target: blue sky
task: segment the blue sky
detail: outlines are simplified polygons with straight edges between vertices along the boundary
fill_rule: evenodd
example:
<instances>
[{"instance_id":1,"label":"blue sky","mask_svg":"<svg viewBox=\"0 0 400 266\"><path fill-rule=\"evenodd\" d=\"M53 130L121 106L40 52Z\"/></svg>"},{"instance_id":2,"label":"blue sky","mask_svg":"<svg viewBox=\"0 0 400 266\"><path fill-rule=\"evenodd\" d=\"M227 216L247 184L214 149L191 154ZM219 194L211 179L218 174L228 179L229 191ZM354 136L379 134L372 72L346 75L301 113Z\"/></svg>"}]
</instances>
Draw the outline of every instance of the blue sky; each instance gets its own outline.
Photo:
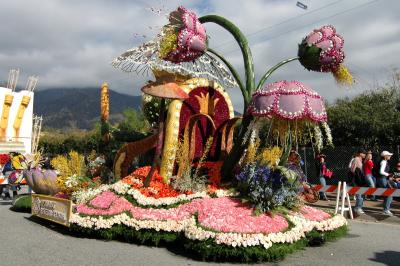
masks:
<instances>
[{"instance_id":1,"label":"blue sky","mask_svg":"<svg viewBox=\"0 0 400 266\"><path fill-rule=\"evenodd\" d=\"M255 62L256 76L261 76L267 69L283 59L297 55L297 45L312 29L327 24L333 24L345 40L346 64L354 74L357 83L352 89L338 87L332 77L328 74L308 72L298 63L294 62L282 68L272 75L270 82L286 79L291 80L298 80L307 84L331 102L340 97L350 97L390 80L391 69L399 67L400 55L400 2L393 0L355 0L351 1L337 0L307 0L301 1L309 7L306 11L296 6L297 1L281 0L246 0L239 1L223 0L193 1L159 0L155 1L139 0L132 1L80 0L15 0L0 2L0 79L6 80L10 68L20 68L22 73L20 85L24 86L28 75L34 74L40 77L38 89L57 87L98 87L106 80L112 89L122 93L137 95L144 81L150 78L125 73L110 66L112 59L127 49L152 39L158 32L160 27L167 22L166 14L174 9L179 5L183 5L201 15L212 13L222 15L233 22L248 36ZM210 45L228 58L240 72L243 72L240 50L230 35L216 25L207 24L206 29L210 38ZM229 90L236 110L241 110L242 102L240 92L236 87ZM161 15L151 11L151 8L161 11Z\"/></svg>"}]
</instances>

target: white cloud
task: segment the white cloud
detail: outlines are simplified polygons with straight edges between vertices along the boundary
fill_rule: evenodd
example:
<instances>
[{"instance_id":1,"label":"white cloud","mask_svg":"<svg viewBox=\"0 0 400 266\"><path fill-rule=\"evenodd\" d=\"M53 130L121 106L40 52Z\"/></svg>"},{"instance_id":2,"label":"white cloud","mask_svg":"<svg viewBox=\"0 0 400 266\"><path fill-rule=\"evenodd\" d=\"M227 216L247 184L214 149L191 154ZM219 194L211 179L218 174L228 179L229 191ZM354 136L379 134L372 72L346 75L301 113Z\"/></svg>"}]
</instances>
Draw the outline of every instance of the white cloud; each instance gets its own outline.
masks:
<instances>
[{"instance_id":1,"label":"white cloud","mask_svg":"<svg viewBox=\"0 0 400 266\"><path fill-rule=\"evenodd\" d=\"M157 34L158 28L166 22L165 15L181 3L177 1L144 0L134 1L122 0L118 1L38 0L25 1L21 0L3 1L0 5L0 37L0 80L7 78L8 70L13 67L19 67L23 73L22 80L29 74L38 74L40 78L39 88L60 87L98 86L104 81L108 81L111 88L123 93L136 94L146 78L124 73L111 67L109 62L123 51L151 38ZM295 62L283 67L272 75L270 82L281 79L298 80L309 85L330 101L338 97L351 96L371 87L377 81L383 81L388 78L388 68L399 66L400 40L400 18L396 12L400 8L400 3L394 0L378 1L373 0L337 1L301 1L308 5L308 9L304 10L295 6L295 1L284 0L265 0L239 1L221 0L205 1L195 0L182 3L187 7L195 10L201 15L212 13L221 15L232 21L248 36L255 62L256 76L259 77L270 67L281 60L296 55L297 45L309 31L324 24L333 24L345 39L346 63L355 74L359 84L352 90L338 88L330 75L305 71L301 65ZM206 28L211 38L210 44L227 57L239 71L243 72L242 59L238 46L227 32L215 25L207 24ZM236 108L241 112L242 100L239 89L231 89L231 95ZM149 11L151 6L163 9L160 16ZM146 38L136 37L145 34Z\"/></svg>"}]
</instances>

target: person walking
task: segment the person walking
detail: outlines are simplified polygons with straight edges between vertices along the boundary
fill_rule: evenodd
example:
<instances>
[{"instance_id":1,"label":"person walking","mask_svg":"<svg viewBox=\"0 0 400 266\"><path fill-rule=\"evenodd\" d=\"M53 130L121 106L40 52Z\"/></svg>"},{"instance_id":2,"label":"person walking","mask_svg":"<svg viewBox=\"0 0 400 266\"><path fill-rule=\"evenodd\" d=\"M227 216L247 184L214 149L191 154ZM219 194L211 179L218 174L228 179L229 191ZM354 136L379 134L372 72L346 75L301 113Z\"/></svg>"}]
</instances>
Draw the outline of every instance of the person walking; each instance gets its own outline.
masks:
<instances>
[{"instance_id":1,"label":"person walking","mask_svg":"<svg viewBox=\"0 0 400 266\"><path fill-rule=\"evenodd\" d=\"M373 171L374 165L372 158L372 151L368 151L365 158L363 165L363 175L364 173L366 183L369 187L374 188L376 187L376 179L373 175ZM376 201L376 198L373 194L370 199L374 201Z\"/></svg>"},{"instance_id":2,"label":"person walking","mask_svg":"<svg viewBox=\"0 0 400 266\"><path fill-rule=\"evenodd\" d=\"M379 172L379 176L377 182L377 186L383 188L390 188L389 180L392 176L390 173L390 167L388 162L391 158L393 154L387 151L382 151ZM383 214L390 216L393 216L393 214L390 210L391 203L393 198L392 196L386 196L388 197L384 197L383 208Z\"/></svg>"},{"instance_id":3,"label":"person walking","mask_svg":"<svg viewBox=\"0 0 400 266\"><path fill-rule=\"evenodd\" d=\"M363 160L364 160L366 156L366 152L363 150L359 150L354 158L352 158L350 170L349 175L349 183L355 186L361 187L365 185L366 182L365 177L363 173ZM361 194L356 194L355 196L356 202L354 208L355 213L359 215L364 214L364 212L362 208L363 206L364 196Z\"/></svg>"}]
</instances>

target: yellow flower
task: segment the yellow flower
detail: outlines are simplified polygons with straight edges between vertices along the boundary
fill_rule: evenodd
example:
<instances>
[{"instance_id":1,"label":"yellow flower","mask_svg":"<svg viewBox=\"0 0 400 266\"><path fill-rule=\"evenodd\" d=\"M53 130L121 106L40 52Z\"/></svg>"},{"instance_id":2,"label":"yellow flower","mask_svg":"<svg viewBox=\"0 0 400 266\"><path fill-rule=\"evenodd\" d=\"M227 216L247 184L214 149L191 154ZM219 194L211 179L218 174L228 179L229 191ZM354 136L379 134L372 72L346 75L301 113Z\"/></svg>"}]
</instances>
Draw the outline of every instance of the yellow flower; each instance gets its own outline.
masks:
<instances>
[{"instance_id":1,"label":"yellow flower","mask_svg":"<svg viewBox=\"0 0 400 266\"><path fill-rule=\"evenodd\" d=\"M352 85L354 82L354 80L351 74L347 68L342 64L340 64L338 68L335 72L333 72L334 77L337 82L342 85Z\"/></svg>"},{"instance_id":2,"label":"yellow flower","mask_svg":"<svg viewBox=\"0 0 400 266\"><path fill-rule=\"evenodd\" d=\"M282 155L282 150L280 147L276 146L275 146L271 148L266 148L262 151L261 156L261 161L263 164L267 164L273 166L279 165L278 164Z\"/></svg>"},{"instance_id":3,"label":"yellow flower","mask_svg":"<svg viewBox=\"0 0 400 266\"><path fill-rule=\"evenodd\" d=\"M69 154L69 159L65 156L59 155L51 160L51 164L59 173L56 182L57 182L57 186L61 188L65 193L72 192L67 188L65 183L68 178L74 175L79 176L83 176L85 173L85 168L84 157L75 151L71 151Z\"/></svg>"},{"instance_id":4,"label":"yellow flower","mask_svg":"<svg viewBox=\"0 0 400 266\"><path fill-rule=\"evenodd\" d=\"M172 51L174 51L178 49L177 44L178 34L173 28L169 27L165 27L163 33L162 41L160 43L159 52L160 58L164 58L165 57Z\"/></svg>"},{"instance_id":5,"label":"yellow flower","mask_svg":"<svg viewBox=\"0 0 400 266\"><path fill-rule=\"evenodd\" d=\"M71 174L68 163L68 159L65 156L59 155L58 156L51 160L51 164L55 170L56 169L58 171L60 176L70 176Z\"/></svg>"},{"instance_id":6,"label":"yellow flower","mask_svg":"<svg viewBox=\"0 0 400 266\"><path fill-rule=\"evenodd\" d=\"M74 175L74 174L78 176L83 176L84 174L84 166L85 168L84 161L84 157L77 152L75 151L71 151L69 154L70 159L68 163L70 171L71 171L72 175L68 175L70 176Z\"/></svg>"},{"instance_id":7,"label":"yellow flower","mask_svg":"<svg viewBox=\"0 0 400 266\"><path fill-rule=\"evenodd\" d=\"M257 156L257 151L260 145L260 140L261 139L257 138L254 143L250 143L247 150L244 161L245 165L246 164L254 162Z\"/></svg>"}]
</instances>

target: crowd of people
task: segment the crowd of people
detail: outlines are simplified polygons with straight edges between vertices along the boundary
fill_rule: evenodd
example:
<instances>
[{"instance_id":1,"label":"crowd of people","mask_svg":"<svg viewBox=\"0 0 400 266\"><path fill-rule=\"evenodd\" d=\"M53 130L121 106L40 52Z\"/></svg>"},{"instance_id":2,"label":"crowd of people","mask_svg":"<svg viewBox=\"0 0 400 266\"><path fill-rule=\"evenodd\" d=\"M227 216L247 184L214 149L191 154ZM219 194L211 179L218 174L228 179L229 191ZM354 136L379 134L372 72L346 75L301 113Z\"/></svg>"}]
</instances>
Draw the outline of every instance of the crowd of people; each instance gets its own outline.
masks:
<instances>
[{"instance_id":1,"label":"crowd of people","mask_svg":"<svg viewBox=\"0 0 400 266\"><path fill-rule=\"evenodd\" d=\"M396 165L395 169L391 170L389 161L392 159L393 153L386 151L381 151L379 160L374 160L372 151L367 151L360 149L354 155L351 159L348 166L348 171L347 182L350 186L378 188L400 188L400 160ZM326 157L323 153L316 156L316 169L318 180L321 185L326 186L326 179L332 177L332 172L326 167ZM364 213L363 208L364 200L367 198L361 194L355 194L355 202L354 209L355 213L359 215ZM383 215L394 216L390 209L393 198L392 196L385 196L383 199ZM328 200L324 192L320 192L320 199L324 200ZM370 196L369 200L375 201L378 199L374 196Z\"/></svg>"},{"instance_id":2,"label":"crowd of people","mask_svg":"<svg viewBox=\"0 0 400 266\"><path fill-rule=\"evenodd\" d=\"M400 168L400 162L397 163L395 171L391 171L389 162L394 154L387 151L382 151L377 165L375 165L372 156L372 152L370 151L359 150L349 164L349 183L355 186L362 186L386 188L396 188L400 187L400 180L399 176ZM383 214L393 216L393 215L390 209L393 197L391 196L385 196L383 200ZM360 194L356 194L356 203L354 209L357 214L364 214L363 207L364 196ZM376 198L371 199L376 201Z\"/></svg>"}]
</instances>

